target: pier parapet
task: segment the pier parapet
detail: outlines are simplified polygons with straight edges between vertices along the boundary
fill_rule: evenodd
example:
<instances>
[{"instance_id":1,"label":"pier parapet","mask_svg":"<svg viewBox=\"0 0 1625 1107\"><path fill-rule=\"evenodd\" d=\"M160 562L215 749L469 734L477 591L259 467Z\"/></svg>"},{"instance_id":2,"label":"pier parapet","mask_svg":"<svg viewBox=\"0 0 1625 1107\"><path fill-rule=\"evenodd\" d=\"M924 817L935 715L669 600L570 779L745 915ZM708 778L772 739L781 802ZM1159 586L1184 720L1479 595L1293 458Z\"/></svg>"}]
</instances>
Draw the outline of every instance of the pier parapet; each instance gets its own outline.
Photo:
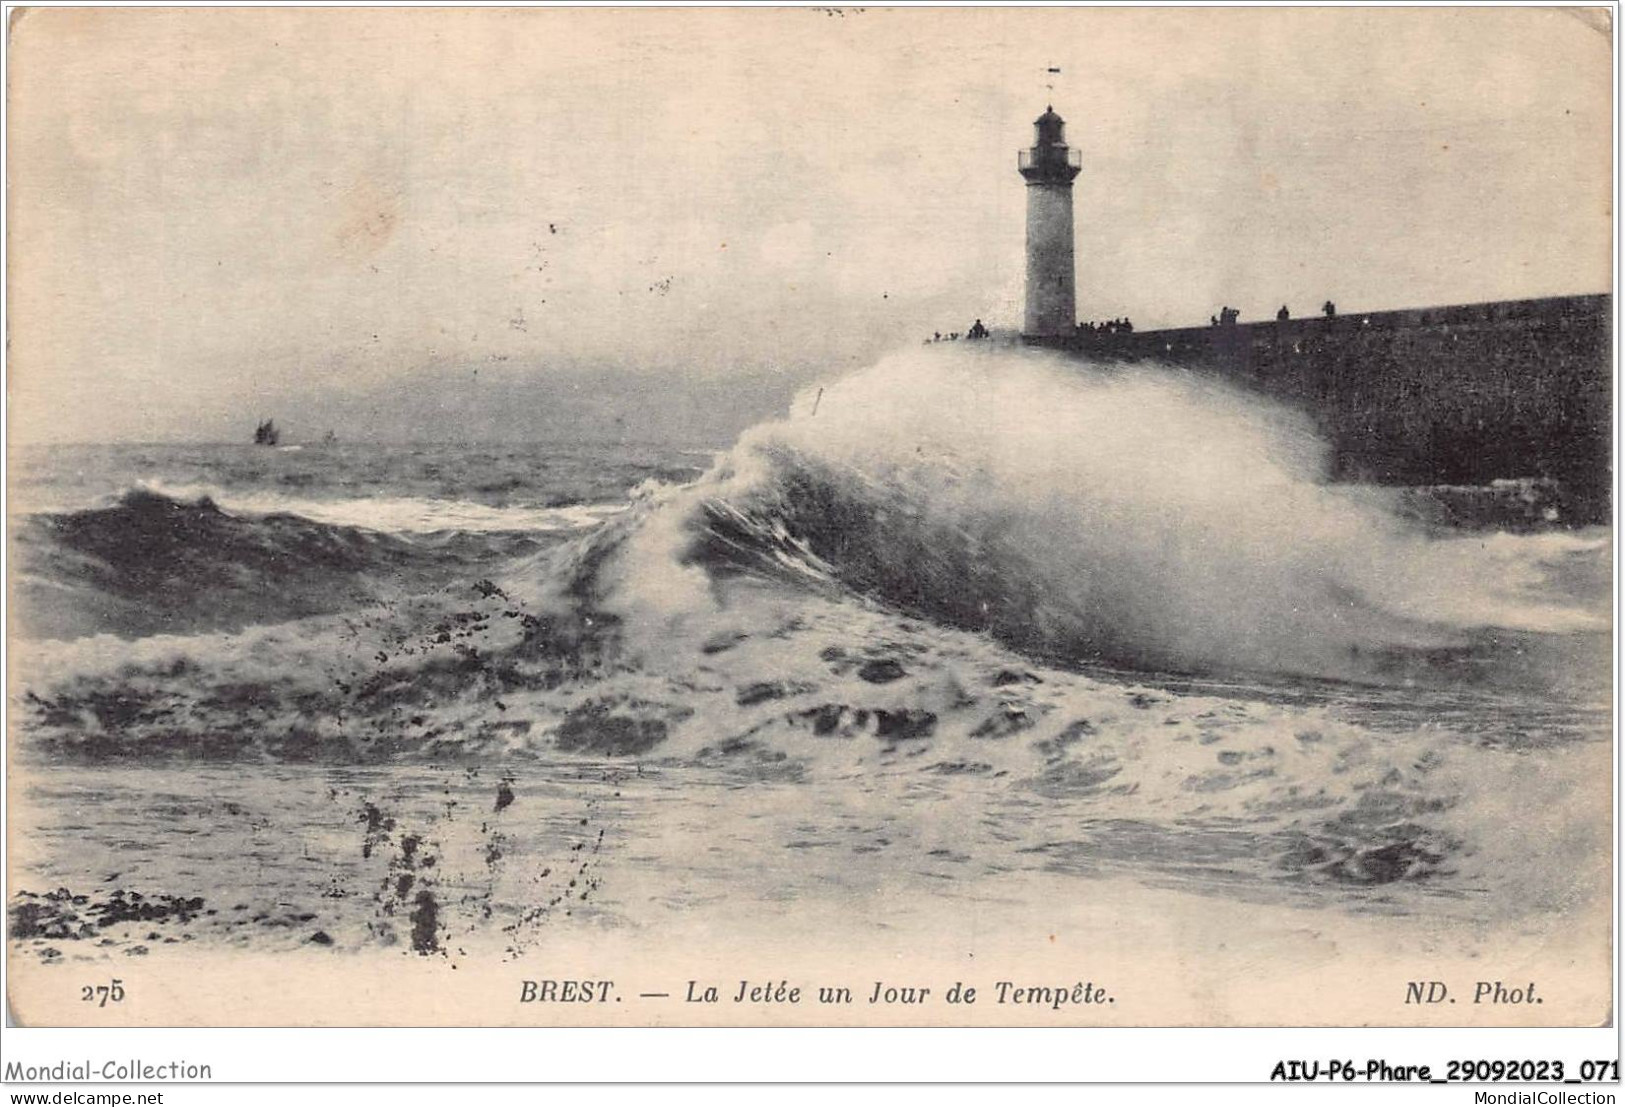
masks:
<instances>
[{"instance_id":1,"label":"pier parapet","mask_svg":"<svg viewBox=\"0 0 1625 1107\"><path fill-rule=\"evenodd\" d=\"M1605 523L1611 518L1611 295L1582 295L1225 324L1129 333L1080 330L1061 336L1024 335L1024 342L1098 362L1150 361L1211 372L1307 412L1332 448L1330 476L1386 484L1481 484L1515 478L1551 478L1564 488L1566 521Z\"/></svg>"}]
</instances>

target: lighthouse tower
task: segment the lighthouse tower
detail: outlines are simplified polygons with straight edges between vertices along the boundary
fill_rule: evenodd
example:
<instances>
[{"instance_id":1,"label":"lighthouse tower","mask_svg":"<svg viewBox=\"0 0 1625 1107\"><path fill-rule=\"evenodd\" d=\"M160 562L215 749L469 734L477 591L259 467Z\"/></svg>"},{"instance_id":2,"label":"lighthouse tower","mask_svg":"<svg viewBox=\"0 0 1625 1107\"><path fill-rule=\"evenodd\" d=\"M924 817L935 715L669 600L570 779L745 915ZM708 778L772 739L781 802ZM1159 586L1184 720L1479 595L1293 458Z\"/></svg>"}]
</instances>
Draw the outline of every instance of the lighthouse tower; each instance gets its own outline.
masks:
<instances>
[{"instance_id":1,"label":"lighthouse tower","mask_svg":"<svg viewBox=\"0 0 1625 1107\"><path fill-rule=\"evenodd\" d=\"M1035 122L1035 145L1018 153L1018 168L1027 186L1026 265L1026 298L1024 334L1037 337L1057 337L1073 334L1076 324L1072 183L1082 167L1079 154L1066 146L1063 120L1050 106Z\"/></svg>"}]
</instances>

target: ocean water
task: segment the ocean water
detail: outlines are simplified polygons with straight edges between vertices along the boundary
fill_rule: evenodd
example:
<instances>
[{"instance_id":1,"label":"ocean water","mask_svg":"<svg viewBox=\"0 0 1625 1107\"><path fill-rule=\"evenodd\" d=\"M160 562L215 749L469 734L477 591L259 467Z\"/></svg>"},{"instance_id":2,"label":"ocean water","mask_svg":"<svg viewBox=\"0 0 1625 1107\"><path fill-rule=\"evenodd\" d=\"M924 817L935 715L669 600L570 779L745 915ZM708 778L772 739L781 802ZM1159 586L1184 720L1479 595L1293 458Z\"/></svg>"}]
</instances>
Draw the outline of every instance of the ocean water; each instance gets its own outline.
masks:
<instances>
[{"instance_id":1,"label":"ocean water","mask_svg":"<svg viewBox=\"0 0 1625 1107\"><path fill-rule=\"evenodd\" d=\"M13 753L26 779L13 805L12 939L42 964L160 956L176 948L438 958L523 958L568 936L759 932L869 944L924 932L963 946L1054 927L1056 906L1157 903L1158 916L1233 920L1222 932L1358 929L1374 945L1564 940L1608 914L1611 534L1601 528L1446 526L1407 507L1420 493L1328 485L1314 432L1293 414L1215 382L1152 366L1099 369L1006 349L899 354L797 399L790 412L714 449L640 446L54 446L13 457Z\"/></svg>"}]
</instances>

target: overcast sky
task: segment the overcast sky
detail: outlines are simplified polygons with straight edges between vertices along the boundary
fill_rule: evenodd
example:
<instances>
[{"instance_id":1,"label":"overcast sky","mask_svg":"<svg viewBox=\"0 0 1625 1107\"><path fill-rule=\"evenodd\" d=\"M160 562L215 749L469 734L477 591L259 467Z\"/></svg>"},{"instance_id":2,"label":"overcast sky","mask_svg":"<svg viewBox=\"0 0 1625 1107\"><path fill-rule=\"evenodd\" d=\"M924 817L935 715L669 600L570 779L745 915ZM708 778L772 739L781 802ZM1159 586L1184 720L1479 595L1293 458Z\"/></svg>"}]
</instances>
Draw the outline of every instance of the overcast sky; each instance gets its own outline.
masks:
<instances>
[{"instance_id":1,"label":"overcast sky","mask_svg":"<svg viewBox=\"0 0 1625 1107\"><path fill-rule=\"evenodd\" d=\"M1284 302L1309 313L1329 296L1348 310L1609 290L1611 49L1606 16L1549 9L1133 10L368 10L33 10L11 27L11 391L18 438L240 440L260 415L276 415L296 437L458 438L719 437L781 407L796 387L976 318L1011 327L1021 320L1024 189L1014 159L1050 96L1085 164L1075 188L1080 316L1131 316L1138 327L1199 324L1224 303L1265 318Z\"/></svg>"}]
</instances>

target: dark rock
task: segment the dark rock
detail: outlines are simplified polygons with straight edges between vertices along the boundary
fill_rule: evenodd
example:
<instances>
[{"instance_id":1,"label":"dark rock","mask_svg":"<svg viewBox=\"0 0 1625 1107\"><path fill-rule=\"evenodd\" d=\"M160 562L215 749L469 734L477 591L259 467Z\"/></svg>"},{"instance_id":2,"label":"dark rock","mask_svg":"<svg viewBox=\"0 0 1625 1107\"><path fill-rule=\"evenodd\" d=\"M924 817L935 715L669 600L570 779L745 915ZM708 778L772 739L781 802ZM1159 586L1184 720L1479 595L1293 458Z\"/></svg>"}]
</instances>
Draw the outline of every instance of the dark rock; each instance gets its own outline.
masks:
<instances>
[{"instance_id":1,"label":"dark rock","mask_svg":"<svg viewBox=\"0 0 1625 1107\"><path fill-rule=\"evenodd\" d=\"M439 906L433 894L425 888L419 892L416 901L416 906L411 914L412 930L411 944L414 951L422 955L439 952L438 925Z\"/></svg>"},{"instance_id":2,"label":"dark rock","mask_svg":"<svg viewBox=\"0 0 1625 1107\"><path fill-rule=\"evenodd\" d=\"M783 698L787 693L786 687L777 682L760 682L748 685L739 689L736 696L736 703L740 706L751 706L774 699Z\"/></svg>"},{"instance_id":3,"label":"dark rock","mask_svg":"<svg viewBox=\"0 0 1625 1107\"><path fill-rule=\"evenodd\" d=\"M613 713L608 705L601 703L589 703L571 710L560 725L557 736L557 749L566 752L587 752L618 756L644 753L664 741L668 733L667 723L658 719L639 718Z\"/></svg>"},{"instance_id":4,"label":"dark rock","mask_svg":"<svg viewBox=\"0 0 1625 1107\"><path fill-rule=\"evenodd\" d=\"M701 647L702 653L709 655L720 653L732 649L749 636L736 632L717 634L708 639Z\"/></svg>"},{"instance_id":5,"label":"dark rock","mask_svg":"<svg viewBox=\"0 0 1625 1107\"><path fill-rule=\"evenodd\" d=\"M876 738L899 740L927 738L934 732L938 717L933 712L909 708L894 711L876 710Z\"/></svg>"},{"instance_id":6,"label":"dark rock","mask_svg":"<svg viewBox=\"0 0 1625 1107\"><path fill-rule=\"evenodd\" d=\"M870 683L888 683L906 677L906 671L900 663L895 660L887 658L867 661L857 671L857 676Z\"/></svg>"}]
</instances>

